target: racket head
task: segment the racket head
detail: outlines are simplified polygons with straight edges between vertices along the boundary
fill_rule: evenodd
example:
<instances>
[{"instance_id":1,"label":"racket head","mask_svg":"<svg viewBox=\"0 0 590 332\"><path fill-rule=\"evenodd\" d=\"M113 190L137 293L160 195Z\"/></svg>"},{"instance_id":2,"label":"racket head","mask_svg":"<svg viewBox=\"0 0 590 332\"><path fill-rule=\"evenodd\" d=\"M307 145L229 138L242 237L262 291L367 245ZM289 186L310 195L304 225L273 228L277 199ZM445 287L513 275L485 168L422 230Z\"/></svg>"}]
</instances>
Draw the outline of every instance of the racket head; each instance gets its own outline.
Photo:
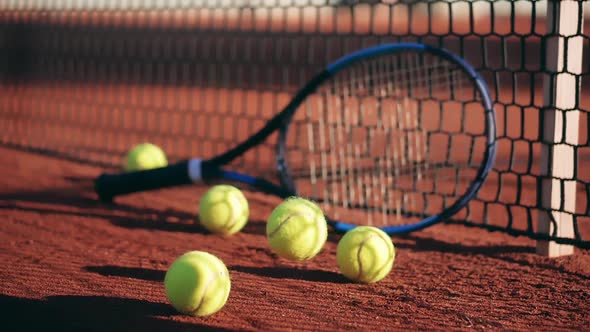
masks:
<instances>
[{"instance_id":1,"label":"racket head","mask_svg":"<svg viewBox=\"0 0 590 332\"><path fill-rule=\"evenodd\" d=\"M322 78L305 87L299 94L300 102L292 107L290 117L280 127L277 148L277 165L282 186L290 192L315 200L320 204L334 227L339 231L346 231L360 225L373 225L391 234L407 233L424 228L451 217L464 207L476 195L492 168L496 152L496 126L492 100L485 81L468 62L446 50L417 43L396 43L367 48L343 57L327 67Z\"/></svg>"}]
</instances>

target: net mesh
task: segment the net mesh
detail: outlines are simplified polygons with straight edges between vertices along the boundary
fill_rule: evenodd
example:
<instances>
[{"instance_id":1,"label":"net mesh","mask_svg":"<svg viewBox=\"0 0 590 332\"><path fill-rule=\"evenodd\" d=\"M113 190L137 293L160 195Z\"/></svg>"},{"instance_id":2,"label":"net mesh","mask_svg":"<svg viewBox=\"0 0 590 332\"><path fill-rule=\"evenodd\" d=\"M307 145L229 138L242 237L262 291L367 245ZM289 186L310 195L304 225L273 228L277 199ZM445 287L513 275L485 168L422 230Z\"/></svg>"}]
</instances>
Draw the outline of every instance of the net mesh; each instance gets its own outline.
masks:
<instances>
[{"instance_id":1,"label":"net mesh","mask_svg":"<svg viewBox=\"0 0 590 332\"><path fill-rule=\"evenodd\" d=\"M588 135L590 102L586 92L590 78L587 52L590 42L588 27L583 11L589 2L571 1L575 7L566 21L558 17L561 1L373 1L362 3L350 1L306 0L109 1L73 0L53 1L14 0L0 2L0 140L3 145L118 169L130 146L147 140L162 146L173 161L191 156L212 157L248 137L289 100L290 96L323 66L342 55L363 47L389 42L416 41L443 47L464 57L479 70L492 90L498 125L498 159L478 198L451 221L521 235L590 247L590 143ZM233 163L236 167L271 175L275 170L274 136L263 146ZM571 234L562 233L555 226L549 234L538 226L540 217L549 219L551 226L564 219L573 225ZM547 192L555 193L549 201Z\"/></svg>"}]
</instances>

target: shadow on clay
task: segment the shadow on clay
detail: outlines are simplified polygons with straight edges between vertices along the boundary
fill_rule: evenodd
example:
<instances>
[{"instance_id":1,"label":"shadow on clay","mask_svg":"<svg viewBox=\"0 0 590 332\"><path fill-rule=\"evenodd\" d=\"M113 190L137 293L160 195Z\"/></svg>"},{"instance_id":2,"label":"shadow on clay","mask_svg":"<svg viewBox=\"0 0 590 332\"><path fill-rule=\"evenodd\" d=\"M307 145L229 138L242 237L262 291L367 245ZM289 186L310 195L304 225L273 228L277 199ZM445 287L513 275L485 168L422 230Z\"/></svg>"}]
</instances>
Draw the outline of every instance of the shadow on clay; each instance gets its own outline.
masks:
<instances>
[{"instance_id":1,"label":"shadow on clay","mask_svg":"<svg viewBox=\"0 0 590 332\"><path fill-rule=\"evenodd\" d=\"M482 255L491 258L526 267L536 267L553 270L579 278L588 279L588 275L566 270L560 263L560 259L567 259L567 257L559 259L551 259L536 255L534 246L524 245L508 245L504 244L494 245L467 245L459 243L452 243L429 238L422 238L411 235L406 235L399 238L400 242L393 239L397 249L406 249L417 252L429 252L431 251L453 253L463 255Z\"/></svg>"},{"instance_id":2,"label":"shadow on clay","mask_svg":"<svg viewBox=\"0 0 590 332\"><path fill-rule=\"evenodd\" d=\"M462 254L478 254L495 257L502 253L534 253L534 248L524 245L480 245L472 246L459 243L452 243L430 238L425 238L419 237L409 234L400 237L398 242L394 237L394 241L396 248L405 249L409 249L413 251L420 252L430 251L455 253Z\"/></svg>"},{"instance_id":3,"label":"shadow on clay","mask_svg":"<svg viewBox=\"0 0 590 332\"><path fill-rule=\"evenodd\" d=\"M153 281L163 282L166 272L161 270L151 269L147 268L127 267L111 265L105 265L103 266L86 266L82 269L89 272L96 273L103 276L113 276L131 278L144 280Z\"/></svg>"},{"instance_id":4,"label":"shadow on clay","mask_svg":"<svg viewBox=\"0 0 590 332\"><path fill-rule=\"evenodd\" d=\"M262 221L257 219L250 219L243 229L240 230L240 232L245 234L260 235L266 236L266 221Z\"/></svg>"},{"instance_id":5,"label":"shadow on clay","mask_svg":"<svg viewBox=\"0 0 590 332\"><path fill-rule=\"evenodd\" d=\"M132 229L138 228L177 232L208 233L198 223L194 214L171 209L165 209L159 210L146 207L136 207L124 204L110 203L104 203L99 201L93 191L91 178L65 178L74 184L73 186L38 190L12 192L0 194L0 209L13 209L32 212L58 214L105 219L117 226Z\"/></svg>"},{"instance_id":6,"label":"shadow on clay","mask_svg":"<svg viewBox=\"0 0 590 332\"><path fill-rule=\"evenodd\" d=\"M235 266L228 266L230 273L234 271L272 278L281 279L289 279L304 280L318 282L341 283L349 283L350 281L338 273L329 271L301 269L293 267L262 267L242 266L239 265ZM146 268L128 267L109 265L103 266L87 266L83 268L86 271L104 276L112 277L113 276L130 278L151 281L163 282L167 271Z\"/></svg>"},{"instance_id":7,"label":"shadow on clay","mask_svg":"<svg viewBox=\"0 0 590 332\"><path fill-rule=\"evenodd\" d=\"M216 329L197 322L191 323L179 322L169 318L180 315L168 304L152 302L137 299L101 296L50 296L43 299L30 299L0 295L0 305L3 309L3 323L21 330L86 331L165 331L206 330L227 331L223 329Z\"/></svg>"},{"instance_id":8,"label":"shadow on clay","mask_svg":"<svg viewBox=\"0 0 590 332\"><path fill-rule=\"evenodd\" d=\"M293 267L257 267L236 265L228 267L231 271L241 272L266 277L280 279L291 279L312 281L316 282L337 283L349 283L350 281L338 273L330 271L320 270L301 269Z\"/></svg>"}]
</instances>

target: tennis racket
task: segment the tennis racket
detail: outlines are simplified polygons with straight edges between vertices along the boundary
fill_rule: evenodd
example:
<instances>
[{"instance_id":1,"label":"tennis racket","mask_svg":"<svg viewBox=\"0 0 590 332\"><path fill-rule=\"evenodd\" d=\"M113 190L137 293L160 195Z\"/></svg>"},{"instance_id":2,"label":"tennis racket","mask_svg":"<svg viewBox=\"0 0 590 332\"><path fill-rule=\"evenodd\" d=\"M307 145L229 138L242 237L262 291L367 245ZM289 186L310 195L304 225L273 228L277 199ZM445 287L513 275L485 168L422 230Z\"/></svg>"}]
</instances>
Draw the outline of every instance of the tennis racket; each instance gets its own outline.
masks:
<instances>
[{"instance_id":1,"label":"tennis racket","mask_svg":"<svg viewBox=\"0 0 590 332\"><path fill-rule=\"evenodd\" d=\"M345 232L359 225L373 225L392 235L419 230L451 217L465 207L480 189L492 167L496 152L495 116L489 91L482 77L462 58L444 49L417 43L397 43L371 47L346 55L326 67L297 92L285 108L265 124L259 131L237 146L211 159L189 159L163 168L118 174L103 174L96 179L95 188L101 200L109 201L120 195L187 184L217 181L247 185L257 190L283 198L294 196L306 197L320 204L330 225L338 232ZM261 144L277 131L276 160L279 174L273 179L253 176L227 169L231 162Z\"/></svg>"}]
</instances>

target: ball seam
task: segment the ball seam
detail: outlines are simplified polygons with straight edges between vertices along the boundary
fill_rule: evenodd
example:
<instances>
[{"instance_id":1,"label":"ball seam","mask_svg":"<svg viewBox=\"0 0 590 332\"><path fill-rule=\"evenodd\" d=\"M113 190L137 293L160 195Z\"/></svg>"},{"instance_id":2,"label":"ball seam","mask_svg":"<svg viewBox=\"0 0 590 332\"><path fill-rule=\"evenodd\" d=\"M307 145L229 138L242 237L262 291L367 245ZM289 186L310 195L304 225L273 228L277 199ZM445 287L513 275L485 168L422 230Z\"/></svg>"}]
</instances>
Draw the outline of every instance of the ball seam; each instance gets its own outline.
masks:
<instances>
[{"instance_id":1,"label":"ball seam","mask_svg":"<svg viewBox=\"0 0 590 332\"><path fill-rule=\"evenodd\" d=\"M362 242L361 242L357 251L357 260L359 267L359 271L356 279L360 280L362 275L363 275L363 266L362 261L360 256L361 254L361 252L364 246L368 240L375 236L376 235L372 234L365 238L364 238Z\"/></svg>"},{"instance_id":2,"label":"ball seam","mask_svg":"<svg viewBox=\"0 0 590 332\"><path fill-rule=\"evenodd\" d=\"M276 233L278 233L285 223L291 219L292 218L298 216L305 216L310 217L310 214L302 212L296 212L287 216L287 218L286 218L280 222L278 226L271 232L268 235L269 238L273 237Z\"/></svg>"},{"instance_id":3,"label":"ball seam","mask_svg":"<svg viewBox=\"0 0 590 332\"><path fill-rule=\"evenodd\" d=\"M365 245L371 238L376 237L377 237L383 241L387 244L388 241L385 239L379 234L371 234L368 236L360 243L359 248L357 251L357 261L359 265L359 272L356 279L360 281L363 274L363 270L362 261L360 255L361 255L361 251ZM388 262L392 259L394 254L394 250L390 249L388 251ZM378 275L382 269L386 266L382 266L377 272Z\"/></svg>"},{"instance_id":4,"label":"ball seam","mask_svg":"<svg viewBox=\"0 0 590 332\"><path fill-rule=\"evenodd\" d=\"M196 315L197 313L200 309L204 302L205 296L210 285L216 280L224 276L225 275L224 271L219 271L218 273L214 274L214 276L208 280L203 289L203 291L200 297L200 301L198 305L195 309L190 312L192 315Z\"/></svg>"},{"instance_id":5,"label":"ball seam","mask_svg":"<svg viewBox=\"0 0 590 332\"><path fill-rule=\"evenodd\" d=\"M230 230L236 225L238 217L238 215L234 213L234 207L236 207L237 206L240 210L241 208L241 203L238 197L237 198L233 192L229 192L228 194L228 198L230 207L229 212L230 210L230 222L225 225L224 226L225 229L229 231ZM233 206L231 201L233 201L233 203L238 203L234 206L234 204Z\"/></svg>"}]
</instances>

